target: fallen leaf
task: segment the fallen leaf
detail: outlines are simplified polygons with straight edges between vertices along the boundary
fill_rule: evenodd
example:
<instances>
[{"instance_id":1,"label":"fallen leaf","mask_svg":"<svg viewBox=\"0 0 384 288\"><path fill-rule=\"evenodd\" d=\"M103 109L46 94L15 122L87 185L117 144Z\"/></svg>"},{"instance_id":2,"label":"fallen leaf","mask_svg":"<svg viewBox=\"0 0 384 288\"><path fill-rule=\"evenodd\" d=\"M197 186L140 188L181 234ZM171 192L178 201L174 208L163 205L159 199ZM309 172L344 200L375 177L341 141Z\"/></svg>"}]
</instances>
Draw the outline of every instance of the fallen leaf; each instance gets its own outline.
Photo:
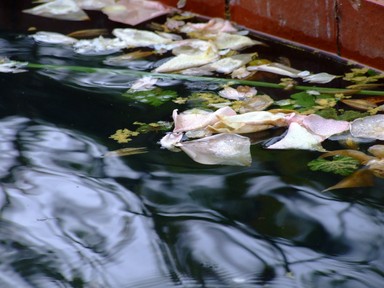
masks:
<instances>
[{"instance_id":1,"label":"fallen leaf","mask_svg":"<svg viewBox=\"0 0 384 288\"><path fill-rule=\"evenodd\" d=\"M93 29L79 30L72 32L66 35L69 37L78 39L91 38L102 36L104 36L108 34L108 30L103 28L101 29Z\"/></svg>"},{"instance_id":2,"label":"fallen leaf","mask_svg":"<svg viewBox=\"0 0 384 288\"><path fill-rule=\"evenodd\" d=\"M134 147L132 148L124 148L112 151L107 152L104 156L105 157L116 157L129 156L138 154L147 153L148 152L146 148L144 147Z\"/></svg>"},{"instance_id":3,"label":"fallen leaf","mask_svg":"<svg viewBox=\"0 0 384 288\"><path fill-rule=\"evenodd\" d=\"M323 192L339 189L352 188L364 187L373 186L374 180L374 176L372 172L370 170L366 169L360 169L349 176L345 178L335 185L323 190Z\"/></svg>"},{"instance_id":4,"label":"fallen leaf","mask_svg":"<svg viewBox=\"0 0 384 288\"><path fill-rule=\"evenodd\" d=\"M179 143L179 146L185 153L195 161L202 164L211 165L226 165L249 166L252 160L250 152L250 142L249 138L235 134L219 134L196 140Z\"/></svg>"}]
</instances>

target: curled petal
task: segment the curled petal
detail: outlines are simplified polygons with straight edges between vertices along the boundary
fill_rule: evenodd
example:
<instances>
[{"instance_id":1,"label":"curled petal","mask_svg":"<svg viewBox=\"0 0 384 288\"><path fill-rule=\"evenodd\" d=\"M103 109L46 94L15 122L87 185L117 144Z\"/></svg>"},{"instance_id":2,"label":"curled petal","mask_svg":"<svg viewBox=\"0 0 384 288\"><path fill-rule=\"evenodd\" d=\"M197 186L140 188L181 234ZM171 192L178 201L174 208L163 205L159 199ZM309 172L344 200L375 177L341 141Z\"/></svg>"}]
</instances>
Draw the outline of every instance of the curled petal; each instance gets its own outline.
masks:
<instances>
[{"instance_id":1,"label":"curled petal","mask_svg":"<svg viewBox=\"0 0 384 288\"><path fill-rule=\"evenodd\" d=\"M223 107L214 112L211 112L199 109L193 109L185 111L181 114L177 114L176 108L173 112L173 117L175 125L174 132L178 132L194 130L201 129L213 124L219 121L219 117L231 115L236 115L235 111L229 107Z\"/></svg>"},{"instance_id":2,"label":"curled petal","mask_svg":"<svg viewBox=\"0 0 384 288\"><path fill-rule=\"evenodd\" d=\"M176 146L181 142L183 135L182 133L168 133L160 140L160 144L162 147L174 152L178 152L181 150Z\"/></svg>"},{"instance_id":3,"label":"curled petal","mask_svg":"<svg viewBox=\"0 0 384 288\"><path fill-rule=\"evenodd\" d=\"M218 135L211 136L196 140L181 143L179 146L185 153L195 161L202 164L213 165L226 165L249 166L252 162L250 151L250 141L248 137L244 137L236 134L216 134Z\"/></svg>"},{"instance_id":4,"label":"curled petal","mask_svg":"<svg viewBox=\"0 0 384 288\"><path fill-rule=\"evenodd\" d=\"M375 156L376 157L382 159L384 159L384 145L374 145L368 148L368 152Z\"/></svg>"},{"instance_id":5,"label":"curled petal","mask_svg":"<svg viewBox=\"0 0 384 288\"><path fill-rule=\"evenodd\" d=\"M31 36L35 41L40 42L52 44L66 44L71 45L78 41L77 40L77 39L64 35L60 33L52 32L40 31Z\"/></svg>"},{"instance_id":6,"label":"curled petal","mask_svg":"<svg viewBox=\"0 0 384 288\"><path fill-rule=\"evenodd\" d=\"M276 114L265 111L254 111L246 113L237 115L220 117L220 121L209 127L209 128L218 133L250 133L257 132L269 129L278 126L286 126L285 114L281 113L276 113Z\"/></svg>"},{"instance_id":7,"label":"curled petal","mask_svg":"<svg viewBox=\"0 0 384 288\"><path fill-rule=\"evenodd\" d=\"M323 152L326 150L321 146L321 142L325 139L321 137L312 133L297 123L293 122L289 126L287 133L281 140L267 147L269 149L291 149L310 150Z\"/></svg>"},{"instance_id":8,"label":"curled petal","mask_svg":"<svg viewBox=\"0 0 384 288\"><path fill-rule=\"evenodd\" d=\"M164 44L172 42L172 40L168 38L162 36L150 31L140 30L129 28L116 28L111 33L125 43L125 46L130 47L142 47L153 46L159 44Z\"/></svg>"}]
</instances>

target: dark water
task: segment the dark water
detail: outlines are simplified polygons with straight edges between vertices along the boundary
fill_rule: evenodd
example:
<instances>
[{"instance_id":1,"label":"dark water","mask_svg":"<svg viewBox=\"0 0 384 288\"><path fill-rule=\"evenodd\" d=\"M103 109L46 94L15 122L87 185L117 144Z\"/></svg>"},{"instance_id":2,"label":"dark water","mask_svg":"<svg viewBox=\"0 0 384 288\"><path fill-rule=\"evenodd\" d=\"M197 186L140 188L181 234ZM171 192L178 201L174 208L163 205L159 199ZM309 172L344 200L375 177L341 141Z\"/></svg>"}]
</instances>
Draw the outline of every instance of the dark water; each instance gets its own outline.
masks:
<instances>
[{"instance_id":1,"label":"dark water","mask_svg":"<svg viewBox=\"0 0 384 288\"><path fill-rule=\"evenodd\" d=\"M108 138L116 129L131 128L133 121L151 122L161 120L169 121L174 104L169 103L157 108L135 103L120 96L135 79L130 76L102 73L89 74L77 72L36 70L20 74L0 74L0 282L0 288L59 287L111 288L146 287L341 287L350 288L383 287L384 279L384 183L378 179L374 187L323 193L320 192L341 179L327 174L309 172L306 164L318 154L304 151L267 151L256 145L252 148L253 162L251 167L227 167L198 165L183 154L162 150L157 143L163 133L150 133L138 137L132 146L148 146L149 153L122 158L101 157L108 151L123 147ZM69 49L46 45L37 45L27 37L3 32L0 38L0 54L19 60L50 64L102 66L102 58L74 55ZM160 83L165 86L170 85L186 96L193 91L218 88L211 84L172 81Z\"/></svg>"}]
</instances>

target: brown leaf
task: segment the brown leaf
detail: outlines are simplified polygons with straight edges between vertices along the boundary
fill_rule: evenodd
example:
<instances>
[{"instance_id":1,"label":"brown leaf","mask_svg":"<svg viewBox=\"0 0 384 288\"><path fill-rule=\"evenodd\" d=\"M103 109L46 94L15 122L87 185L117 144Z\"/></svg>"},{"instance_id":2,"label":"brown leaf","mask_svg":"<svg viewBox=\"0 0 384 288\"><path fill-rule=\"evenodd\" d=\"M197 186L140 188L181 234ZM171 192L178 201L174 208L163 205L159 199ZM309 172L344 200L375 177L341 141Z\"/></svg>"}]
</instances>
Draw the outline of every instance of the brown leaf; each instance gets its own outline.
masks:
<instances>
[{"instance_id":1,"label":"brown leaf","mask_svg":"<svg viewBox=\"0 0 384 288\"><path fill-rule=\"evenodd\" d=\"M324 153L319 157L324 158L333 156L338 155L351 157L359 161L360 161L361 164L365 164L369 161L375 159L375 157L367 155L364 153L363 152L349 149L344 149L346 150L336 150Z\"/></svg>"},{"instance_id":2,"label":"brown leaf","mask_svg":"<svg viewBox=\"0 0 384 288\"><path fill-rule=\"evenodd\" d=\"M377 106L376 104L366 99L342 99L341 102L355 109L359 110L366 111L376 108Z\"/></svg>"},{"instance_id":3,"label":"brown leaf","mask_svg":"<svg viewBox=\"0 0 384 288\"><path fill-rule=\"evenodd\" d=\"M323 192L326 192L331 190L340 189L351 188L366 187L373 186L374 179L374 175L373 174L370 170L366 169L362 169L355 172L341 181L335 185L323 190Z\"/></svg>"},{"instance_id":4,"label":"brown leaf","mask_svg":"<svg viewBox=\"0 0 384 288\"><path fill-rule=\"evenodd\" d=\"M108 34L108 30L106 29L87 29L85 30L80 30L69 33L67 36L72 37L78 39L89 38L93 38L101 36L104 36Z\"/></svg>"}]
</instances>

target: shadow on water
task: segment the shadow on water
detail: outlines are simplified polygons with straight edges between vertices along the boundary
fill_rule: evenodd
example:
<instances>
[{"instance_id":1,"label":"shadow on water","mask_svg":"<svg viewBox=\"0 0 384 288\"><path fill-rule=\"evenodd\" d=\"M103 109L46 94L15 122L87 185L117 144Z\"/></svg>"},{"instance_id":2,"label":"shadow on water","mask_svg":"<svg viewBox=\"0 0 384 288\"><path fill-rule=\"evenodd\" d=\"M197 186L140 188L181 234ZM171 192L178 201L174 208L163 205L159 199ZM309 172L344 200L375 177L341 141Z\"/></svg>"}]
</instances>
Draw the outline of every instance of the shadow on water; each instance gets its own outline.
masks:
<instances>
[{"instance_id":1,"label":"shadow on water","mask_svg":"<svg viewBox=\"0 0 384 288\"><path fill-rule=\"evenodd\" d=\"M0 236L0 287L85 287L89 288L102 287L320 287L381 287L384 279L383 184L379 180L373 188L347 189L343 192L321 193L323 189L337 182L337 177L308 171L306 164L315 156L312 152L294 151L266 151L257 144L252 149L253 165L245 168L199 165L183 154L161 150L156 143L163 135L154 133L140 136L134 145L148 147L149 153L124 158L102 157L107 151L122 147L107 138L117 129L128 127L134 121L148 122L162 120L169 121L174 104L165 104L156 109L129 101L120 96L129 86L133 78L111 74L88 74L41 70L12 75L0 75ZM1 54L28 61L56 64L99 65L99 58L75 57L67 49L49 46L36 47L28 37L4 33L0 39ZM196 89L216 89L194 83L164 82L164 86L171 85L187 94Z\"/></svg>"}]
</instances>

